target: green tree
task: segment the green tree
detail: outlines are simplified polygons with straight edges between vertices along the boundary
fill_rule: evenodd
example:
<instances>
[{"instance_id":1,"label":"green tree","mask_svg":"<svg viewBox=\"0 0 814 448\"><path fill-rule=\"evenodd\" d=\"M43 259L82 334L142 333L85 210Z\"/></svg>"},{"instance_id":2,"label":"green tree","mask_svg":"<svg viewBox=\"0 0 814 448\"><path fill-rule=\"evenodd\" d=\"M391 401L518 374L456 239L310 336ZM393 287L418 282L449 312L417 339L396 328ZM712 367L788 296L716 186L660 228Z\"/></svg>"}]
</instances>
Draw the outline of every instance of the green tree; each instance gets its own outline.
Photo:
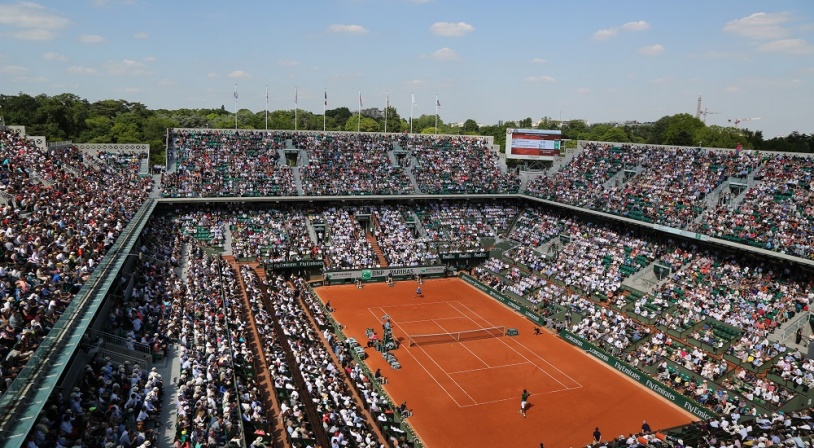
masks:
<instances>
[{"instance_id":1,"label":"green tree","mask_svg":"<svg viewBox=\"0 0 814 448\"><path fill-rule=\"evenodd\" d=\"M519 121L519 127L522 128L527 129L532 128L532 118L531 120L530 116Z\"/></svg>"},{"instance_id":2,"label":"green tree","mask_svg":"<svg viewBox=\"0 0 814 448\"><path fill-rule=\"evenodd\" d=\"M463 124L462 128L463 132L468 134L471 133L477 133L479 130L479 126L475 120L473 119L467 119Z\"/></svg>"},{"instance_id":3,"label":"green tree","mask_svg":"<svg viewBox=\"0 0 814 448\"><path fill-rule=\"evenodd\" d=\"M386 128L388 133L396 133L400 132L405 129L403 126L403 120L399 115L396 108L392 106L386 109L386 117L387 124ZM385 118L382 116L380 128L381 128L383 132L385 128L384 124Z\"/></svg>"},{"instance_id":4,"label":"green tree","mask_svg":"<svg viewBox=\"0 0 814 448\"><path fill-rule=\"evenodd\" d=\"M379 124L376 120L370 117L362 116L360 122L358 117L351 117L346 121L344 130L350 132L356 132L358 127L361 132L380 132Z\"/></svg>"},{"instance_id":5,"label":"green tree","mask_svg":"<svg viewBox=\"0 0 814 448\"><path fill-rule=\"evenodd\" d=\"M698 143L694 141L694 136L697 130L705 126L701 120L687 113L672 115L668 120L667 126L661 138L661 143L667 145L693 146Z\"/></svg>"}]
</instances>

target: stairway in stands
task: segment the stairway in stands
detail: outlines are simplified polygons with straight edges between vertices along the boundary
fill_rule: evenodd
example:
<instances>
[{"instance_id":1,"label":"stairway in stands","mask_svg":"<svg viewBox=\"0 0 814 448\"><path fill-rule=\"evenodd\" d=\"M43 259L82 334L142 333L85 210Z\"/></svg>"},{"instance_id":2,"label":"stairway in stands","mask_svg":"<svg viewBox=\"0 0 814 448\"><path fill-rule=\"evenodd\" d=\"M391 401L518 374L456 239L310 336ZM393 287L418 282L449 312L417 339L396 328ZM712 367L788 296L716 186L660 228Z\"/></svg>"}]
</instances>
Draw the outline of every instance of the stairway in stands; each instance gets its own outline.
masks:
<instances>
[{"instance_id":1,"label":"stairway in stands","mask_svg":"<svg viewBox=\"0 0 814 448\"><path fill-rule=\"evenodd\" d=\"M389 265L375 237L372 232L368 231L366 234L366 237L372 247L374 252L378 258L379 264L382 268L390 266Z\"/></svg>"}]
</instances>

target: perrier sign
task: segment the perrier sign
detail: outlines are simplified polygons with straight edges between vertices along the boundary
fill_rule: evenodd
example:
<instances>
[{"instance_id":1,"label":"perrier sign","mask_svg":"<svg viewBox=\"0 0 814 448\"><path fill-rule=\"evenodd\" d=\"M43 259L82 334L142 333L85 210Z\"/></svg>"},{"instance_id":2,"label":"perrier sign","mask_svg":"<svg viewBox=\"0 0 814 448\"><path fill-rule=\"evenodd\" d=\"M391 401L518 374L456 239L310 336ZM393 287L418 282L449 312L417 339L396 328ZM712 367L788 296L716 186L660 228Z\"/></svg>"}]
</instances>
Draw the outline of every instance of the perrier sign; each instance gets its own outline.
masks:
<instances>
[{"instance_id":1,"label":"perrier sign","mask_svg":"<svg viewBox=\"0 0 814 448\"><path fill-rule=\"evenodd\" d=\"M372 277L372 271L368 269L361 271L361 280L362 280L366 281L371 279Z\"/></svg>"}]
</instances>

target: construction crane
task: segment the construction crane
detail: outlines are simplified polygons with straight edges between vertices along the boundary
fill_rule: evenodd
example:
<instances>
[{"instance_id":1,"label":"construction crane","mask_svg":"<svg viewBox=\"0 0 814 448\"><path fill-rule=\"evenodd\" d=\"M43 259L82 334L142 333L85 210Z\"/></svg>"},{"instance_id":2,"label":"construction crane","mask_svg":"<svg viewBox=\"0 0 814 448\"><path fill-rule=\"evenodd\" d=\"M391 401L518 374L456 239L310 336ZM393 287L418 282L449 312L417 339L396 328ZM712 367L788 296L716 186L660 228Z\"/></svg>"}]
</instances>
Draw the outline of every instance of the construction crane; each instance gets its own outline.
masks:
<instances>
[{"instance_id":1,"label":"construction crane","mask_svg":"<svg viewBox=\"0 0 814 448\"><path fill-rule=\"evenodd\" d=\"M739 123L746 121L752 121L761 120L761 118L759 117L754 117L752 118L748 118L734 119L736 120L729 119L728 122L730 123L734 123L734 127L737 129L739 127Z\"/></svg>"},{"instance_id":2,"label":"construction crane","mask_svg":"<svg viewBox=\"0 0 814 448\"><path fill-rule=\"evenodd\" d=\"M712 112L707 110L709 109L705 108L704 108L703 112L699 114L702 116L703 116L703 122L706 123L707 115L712 114L720 114L720 112Z\"/></svg>"}]
</instances>

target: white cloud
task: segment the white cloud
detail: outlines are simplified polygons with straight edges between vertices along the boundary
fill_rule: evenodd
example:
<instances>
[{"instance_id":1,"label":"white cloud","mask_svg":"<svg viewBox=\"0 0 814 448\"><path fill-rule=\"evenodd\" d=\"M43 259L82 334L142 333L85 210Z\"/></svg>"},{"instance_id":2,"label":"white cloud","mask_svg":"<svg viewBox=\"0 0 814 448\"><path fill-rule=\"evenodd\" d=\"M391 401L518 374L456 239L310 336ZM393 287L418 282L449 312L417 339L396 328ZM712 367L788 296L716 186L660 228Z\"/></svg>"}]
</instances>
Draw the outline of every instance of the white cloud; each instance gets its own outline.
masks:
<instances>
[{"instance_id":1,"label":"white cloud","mask_svg":"<svg viewBox=\"0 0 814 448\"><path fill-rule=\"evenodd\" d=\"M105 38L99 35L96 35L84 34L79 37L80 42L90 44L96 44L105 42Z\"/></svg>"},{"instance_id":2,"label":"white cloud","mask_svg":"<svg viewBox=\"0 0 814 448\"><path fill-rule=\"evenodd\" d=\"M0 5L0 23L7 25L25 28L37 28L54 30L63 28L69 24L69 20L54 13L49 11L43 6L33 2L19 2L14 4L10 4Z\"/></svg>"},{"instance_id":3,"label":"white cloud","mask_svg":"<svg viewBox=\"0 0 814 448\"><path fill-rule=\"evenodd\" d=\"M641 21L629 22L623 24L620 28L627 31L643 31L648 29L652 26L648 22L639 20Z\"/></svg>"},{"instance_id":4,"label":"white cloud","mask_svg":"<svg viewBox=\"0 0 814 448\"><path fill-rule=\"evenodd\" d=\"M70 66L66 71L67 74L72 75L95 75L99 72L97 69L88 67L80 66Z\"/></svg>"},{"instance_id":5,"label":"white cloud","mask_svg":"<svg viewBox=\"0 0 814 448\"><path fill-rule=\"evenodd\" d=\"M648 22L640 20L640 21L628 22L618 26L610 28L597 30L593 35L593 40L600 41L608 40L618 35L620 31L628 31L635 32L648 30L651 26Z\"/></svg>"},{"instance_id":6,"label":"white cloud","mask_svg":"<svg viewBox=\"0 0 814 448\"><path fill-rule=\"evenodd\" d=\"M219 74L214 72L211 72L207 74L207 78L214 79L219 78L220 76Z\"/></svg>"},{"instance_id":7,"label":"white cloud","mask_svg":"<svg viewBox=\"0 0 814 448\"><path fill-rule=\"evenodd\" d=\"M454 23L448 22L437 22L430 26L430 32L436 35L443 36L462 36L475 30L475 27L470 24L463 22Z\"/></svg>"},{"instance_id":8,"label":"white cloud","mask_svg":"<svg viewBox=\"0 0 814 448\"><path fill-rule=\"evenodd\" d=\"M280 59L281 60L277 60L277 64L283 66L291 67L292 66L296 66L300 64L300 62L296 60Z\"/></svg>"},{"instance_id":9,"label":"white cloud","mask_svg":"<svg viewBox=\"0 0 814 448\"><path fill-rule=\"evenodd\" d=\"M424 84L425 82L424 80L418 79L413 79L409 81L408 80L407 85L412 86L419 86Z\"/></svg>"},{"instance_id":10,"label":"white cloud","mask_svg":"<svg viewBox=\"0 0 814 448\"><path fill-rule=\"evenodd\" d=\"M590 89L589 88L581 87L582 88L578 88L574 91L578 94L585 94L590 93Z\"/></svg>"},{"instance_id":11,"label":"white cloud","mask_svg":"<svg viewBox=\"0 0 814 448\"><path fill-rule=\"evenodd\" d=\"M352 34L362 34L369 33L367 29L360 25L352 25L336 24L328 26L328 30L332 32Z\"/></svg>"},{"instance_id":12,"label":"white cloud","mask_svg":"<svg viewBox=\"0 0 814 448\"><path fill-rule=\"evenodd\" d=\"M56 33L54 31L41 29L26 29L8 33L9 36L15 39L23 40L36 41L46 41L54 39L56 37Z\"/></svg>"},{"instance_id":13,"label":"white cloud","mask_svg":"<svg viewBox=\"0 0 814 448\"><path fill-rule=\"evenodd\" d=\"M440 61L446 61L459 59L458 54L453 50L447 47L444 47L428 55L422 56L425 58L432 59Z\"/></svg>"},{"instance_id":14,"label":"white cloud","mask_svg":"<svg viewBox=\"0 0 814 448\"><path fill-rule=\"evenodd\" d=\"M791 20L792 14L787 12L773 13L758 12L746 17L730 21L723 27L724 31L731 32L748 38L759 39L779 39L787 36L789 32L781 25Z\"/></svg>"},{"instance_id":15,"label":"white cloud","mask_svg":"<svg viewBox=\"0 0 814 448\"><path fill-rule=\"evenodd\" d=\"M638 53L645 56L658 56L664 53L665 49L662 45L658 44L653 45L645 46L638 49Z\"/></svg>"},{"instance_id":16,"label":"white cloud","mask_svg":"<svg viewBox=\"0 0 814 448\"><path fill-rule=\"evenodd\" d=\"M734 86L729 86L724 89L724 91L730 93L736 93L741 91L742 90L740 87Z\"/></svg>"},{"instance_id":17,"label":"white cloud","mask_svg":"<svg viewBox=\"0 0 814 448\"><path fill-rule=\"evenodd\" d=\"M803 39L796 38L792 39L784 39L772 41L758 46L757 50L761 52L771 52L787 54L809 54L814 53L814 46Z\"/></svg>"},{"instance_id":18,"label":"white cloud","mask_svg":"<svg viewBox=\"0 0 814 448\"><path fill-rule=\"evenodd\" d=\"M148 62L152 62L157 60L158 59L154 56L148 56L143 59L143 61Z\"/></svg>"},{"instance_id":19,"label":"white cloud","mask_svg":"<svg viewBox=\"0 0 814 448\"><path fill-rule=\"evenodd\" d=\"M25 67L13 65L8 65L6 66L0 67L0 74L4 75L21 76L27 74L30 70Z\"/></svg>"},{"instance_id":20,"label":"white cloud","mask_svg":"<svg viewBox=\"0 0 814 448\"><path fill-rule=\"evenodd\" d=\"M547 60L543 58L535 58L531 59L532 64L533 63L542 64L547 63Z\"/></svg>"},{"instance_id":21,"label":"white cloud","mask_svg":"<svg viewBox=\"0 0 814 448\"><path fill-rule=\"evenodd\" d=\"M236 70L229 73L228 77L234 79L249 78L250 76L248 73L241 70Z\"/></svg>"},{"instance_id":22,"label":"white cloud","mask_svg":"<svg viewBox=\"0 0 814 448\"><path fill-rule=\"evenodd\" d=\"M42 55L42 58L46 60L53 61L57 61L64 62L68 60L69 59L65 56L55 52L47 52Z\"/></svg>"},{"instance_id":23,"label":"white cloud","mask_svg":"<svg viewBox=\"0 0 814 448\"><path fill-rule=\"evenodd\" d=\"M149 38L149 34L146 32L138 32L132 35L133 38L142 40L147 39Z\"/></svg>"},{"instance_id":24,"label":"white cloud","mask_svg":"<svg viewBox=\"0 0 814 448\"><path fill-rule=\"evenodd\" d=\"M593 34L594 40L598 41L607 40L614 37L618 34L618 29L601 29L597 31Z\"/></svg>"},{"instance_id":25,"label":"white cloud","mask_svg":"<svg viewBox=\"0 0 814 448\"><path fill-rule=\"evenodd\" d=\"M525 79L526 82L541 82L546 83L555 82L556 80L555 78L547 75L542 75L540 76L530 76L526 78Z\"/></svg>"},{"instance_id":26,"label":"white cloud","mask_svg":"<svg viewBox=\"0 0 814 448\"><path fill-rule=\"evenodd\" d=\"M148 76L153 73L145 68L143 62L127 59L120 61L112 61L105 64L108 74L112 76Z\"/></svg>"}]
</instances>

